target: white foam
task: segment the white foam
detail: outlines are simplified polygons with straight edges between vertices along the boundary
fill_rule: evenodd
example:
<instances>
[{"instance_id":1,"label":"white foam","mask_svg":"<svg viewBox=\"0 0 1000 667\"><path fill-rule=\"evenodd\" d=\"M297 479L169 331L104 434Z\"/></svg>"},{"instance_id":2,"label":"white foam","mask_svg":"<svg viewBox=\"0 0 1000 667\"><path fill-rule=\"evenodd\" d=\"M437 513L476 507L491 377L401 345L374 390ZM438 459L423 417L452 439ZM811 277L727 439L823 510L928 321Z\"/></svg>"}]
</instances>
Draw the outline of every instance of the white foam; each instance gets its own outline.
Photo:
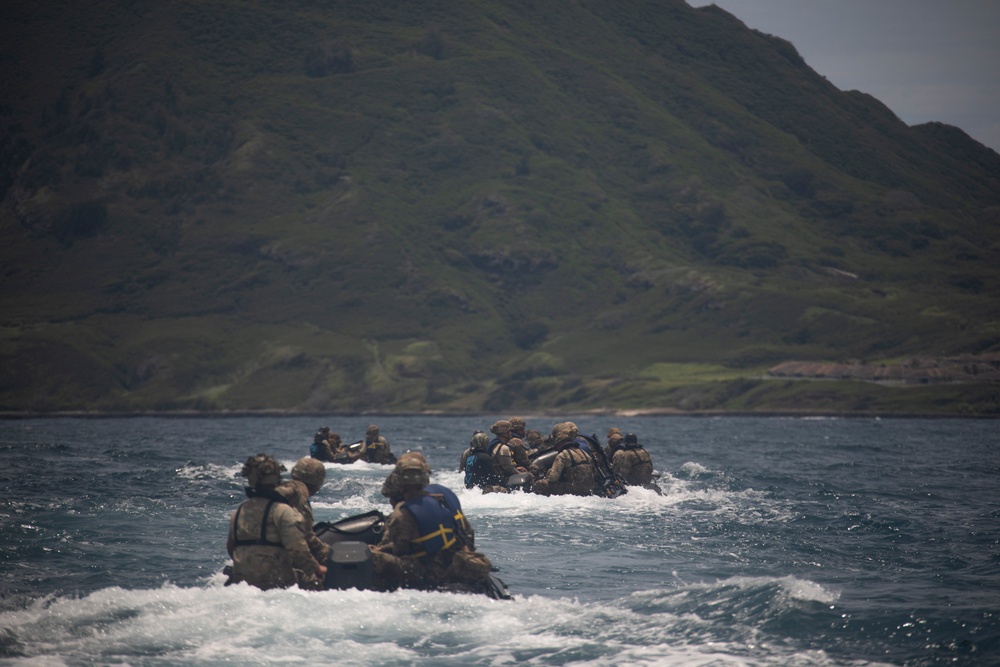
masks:
<instances>
[{"instance_id":1,"label":"white foam","mask_svg":"<svg viewBox=\"0 0 1000 667\"><path fill-rule=\"evenodd\" d=\"M184 588L168 585L152 590L105 589L80 599L52 597L37 601L25 610L0 613L0 626L16 639L23 657L11 664L32 665L120 662L187 664L313 664L366 665L389 664L438 665L572 664L577 665L715 665L832 664L823 655L765 650L750 658L745 644L722 641L706 642L685 631L692 619L666 611L639 613L616 605L584 604L572 599L528 596L512 601L496 601L479 596L403 591L392 593L349 591L306 592L297 589L262 592L244 584L226 587L214 580L202 587ZM796 595L819 596L817 586L789 578L780 584ZM724 585L757 586L759 580L728 580Z\"/></svg>"}]
</instances>

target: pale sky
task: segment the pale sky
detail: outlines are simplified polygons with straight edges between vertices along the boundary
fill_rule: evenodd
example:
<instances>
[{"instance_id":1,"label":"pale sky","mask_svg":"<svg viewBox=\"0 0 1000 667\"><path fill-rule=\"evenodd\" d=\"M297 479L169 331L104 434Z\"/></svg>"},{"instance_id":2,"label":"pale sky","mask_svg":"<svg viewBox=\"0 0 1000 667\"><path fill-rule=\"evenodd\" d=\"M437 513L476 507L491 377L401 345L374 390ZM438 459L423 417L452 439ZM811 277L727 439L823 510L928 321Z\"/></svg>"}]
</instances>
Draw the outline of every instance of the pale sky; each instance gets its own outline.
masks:
<instances>
[{"instance_id":1,"label":"pale sky","mask_svg":"<svg viewBox=\"0 0 1000 667\"><path fill-rule=\"evenodd\" d=\"M812 68L842 90L858 90L875 96L909 126L935 120L959 127L975 139L1000 153L1000 0L686 0L692 6L718 5L751 28L789 40Z\"/></svg>"}]
</instances>

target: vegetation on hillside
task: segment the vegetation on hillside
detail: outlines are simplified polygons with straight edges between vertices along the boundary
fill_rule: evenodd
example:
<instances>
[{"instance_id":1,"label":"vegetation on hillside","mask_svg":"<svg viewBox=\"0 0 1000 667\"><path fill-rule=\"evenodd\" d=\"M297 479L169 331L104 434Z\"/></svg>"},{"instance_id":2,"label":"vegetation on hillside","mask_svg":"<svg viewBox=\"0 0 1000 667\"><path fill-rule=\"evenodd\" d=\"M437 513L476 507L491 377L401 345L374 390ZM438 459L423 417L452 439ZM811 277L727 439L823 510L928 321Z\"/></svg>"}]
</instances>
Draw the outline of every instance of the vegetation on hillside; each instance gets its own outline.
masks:
<instances>
[{"instance_id":1,"label":"vegetation on hillside","mask_svg":"<svg viewBox=\"0 0 1000 667\"><path fill-rule=\"evenodd\" d=\"M883 362L914 357L982 355L1000 350L997 292L1000 273L1000 157L955 128L935 123L909 128L870 95L840 91L808 67L788 41L751 30L717 7L693 9L680 0L615 1L315 2L101 0L89 2L12 3L0 25L0 271L0 411L137 410L460 411L638 409L998 414L997 386L981 379L914 387L769 378L767 369L786 360Z\"/></svg>"}]
</instances>

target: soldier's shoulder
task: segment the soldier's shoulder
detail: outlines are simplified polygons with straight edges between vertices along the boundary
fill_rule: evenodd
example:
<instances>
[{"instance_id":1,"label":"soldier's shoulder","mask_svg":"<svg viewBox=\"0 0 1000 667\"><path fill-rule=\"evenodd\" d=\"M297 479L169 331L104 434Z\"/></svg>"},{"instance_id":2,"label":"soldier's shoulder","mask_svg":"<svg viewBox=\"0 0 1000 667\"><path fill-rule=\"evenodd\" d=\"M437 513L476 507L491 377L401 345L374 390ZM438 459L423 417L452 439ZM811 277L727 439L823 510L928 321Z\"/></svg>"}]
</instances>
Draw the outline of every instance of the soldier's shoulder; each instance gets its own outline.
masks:
<instances>
[{"instance_id":1,"label":"soldier's shoulder","mask_svg":"<svg viewBox=\"0 0 1000 667\"><path fill-rule=\"evenodd\" d=\"M293 506L289 504L275 503L271 510L271 514L276 521L304 521L302 514Z\"/></svg>"},{"instance_id":2,"label":"soldier's shoulder","mask_svg":"<svg viewBox=\"0 0 1000 667\"><path fill-rule=\"evenodd\" d=\"M292 505L299 505L305 502L308 497L308 489L303 482L296 480L286 480L277 486L275 490L286 502Z\"/></svg>"}]
</instances>

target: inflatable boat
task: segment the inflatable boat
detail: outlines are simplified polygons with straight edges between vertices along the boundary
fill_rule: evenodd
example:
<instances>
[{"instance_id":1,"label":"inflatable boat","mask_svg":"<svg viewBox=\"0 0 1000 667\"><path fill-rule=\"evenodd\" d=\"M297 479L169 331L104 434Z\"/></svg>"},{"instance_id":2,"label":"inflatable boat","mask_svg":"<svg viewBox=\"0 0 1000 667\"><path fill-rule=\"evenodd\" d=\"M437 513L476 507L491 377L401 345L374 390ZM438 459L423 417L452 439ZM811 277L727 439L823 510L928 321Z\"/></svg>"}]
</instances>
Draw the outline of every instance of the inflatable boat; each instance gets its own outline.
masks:
<instances>
[{"instance_id":1,"label":"inflatable boat","mask_svg":"<svg viewBox=\"0 0 1000 667\"><path fill-rule=\"evenodd\" d=\"M343 450L339 451L332 460L326 460L325 462L340 464L351 464L358 460L367 461L364 455L363 449L364 441L360 440L345 446ZM390 460L383 465L394 465L397 459L395 455L390 453Z\"/></svg>"},{"instance_id":2,"label":"inflatable boat","mask_svg":"<svg viewBox=\"0 0 1000 667\"><path fill-rule=\"evenodd\" d=\"M324 586L325 590L356 588L362 590L376 590L375 578L370 545L376 544L381 540L386 518L379 510L373 510L366 513L345 518L333 523L321 522L315 524L314 531L318 538L331 547ZM513 600L505 583L492 572L478 589L467 586L441 588L442 591L481 594L499 600Z\"/></svg>"}]
</instances>

